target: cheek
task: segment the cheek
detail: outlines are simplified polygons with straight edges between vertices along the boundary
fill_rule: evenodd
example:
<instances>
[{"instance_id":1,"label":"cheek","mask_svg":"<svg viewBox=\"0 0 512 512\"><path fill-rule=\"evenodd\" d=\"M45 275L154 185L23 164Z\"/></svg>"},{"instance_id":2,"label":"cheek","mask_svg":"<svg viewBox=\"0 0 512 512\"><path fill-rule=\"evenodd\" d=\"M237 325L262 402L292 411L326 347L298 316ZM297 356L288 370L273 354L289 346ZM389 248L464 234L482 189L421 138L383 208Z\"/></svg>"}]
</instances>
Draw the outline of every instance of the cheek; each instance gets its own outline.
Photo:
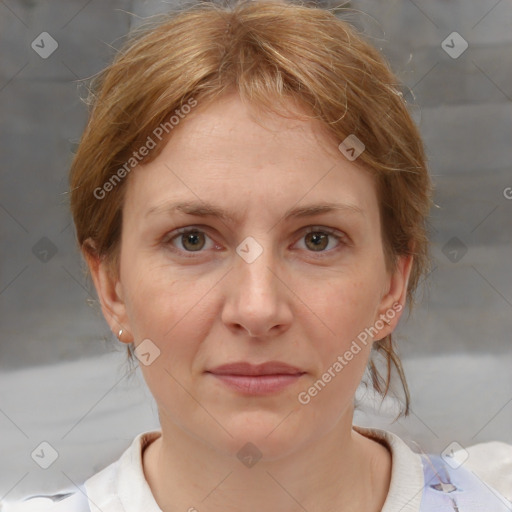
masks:
<instances>
[{"instance_id":1,"label":"cheek","mask_svg":"<svg viewBox=\"0 0 512 512\"><path fill-rule=\"evenodd\" d=\"M313 417L321 411L323 422L336 421L351 403L365 370L371 350L371 338L363 331L372 325L375 320L373 313L377 305L376 294L367 281L354 279L349 282L342 280L330 284L323 293L310 294L307 299L316 306L314 310L326 327L320 326L322 331L313 331L312 325L303 327L310 332L310 347L313 351L312 357L317 357L317 372L307 381L298 398L299 403L305 406L304 413ZM316 328L319 328L319 321L315 319Z\"/></svg>"},{"instance_id":2,"label":"cheek","mask_svg":"<svg viewBox=\"0 0 512 512\"><path fill-rule=\"evenodd\" d=\"M130 283L130 299L127 303L127 311L136 347L148 338L156 347L150 346L158 356L148 365L140 364L145 380L151 392L159 404L172 404L171 410L179 410L190 407L190 396L184 391L182 386L188 387L190 376L195 370L195 361L203 340L207 338L210 327L207 305L207 301L201 300L213 283L208 287L202 283L185 278L177 278L176 273L161 267L148 265L132 276Z\"/></svg>"},{"instance_id":3,"label":"cheek","mask_svg":"<svg viewBox=\"0 0 512 512\"><path fill-rule=\"evenodd\" d=\"M366 328L373 324L380 300L379 290L375 284L376 280L370 278L366 279L346 277L335 281L331 280L323 289L317 289L314 293L310 290L306 296L308 301L312 305L312 309L325 326L325 331L331 341L330 345L339 345L339 348L343 348L344 343L350 341Z\"/></svg>"},{"instance_id":4,"label":"cheek","mask_svg":"<svg viewBox=\"0 0 512 512\"><path fill-rule=\"evenodd\" d=\"M172 267L165 259L161 250L150 247L141 247L137 240L136 235L128 233L123 241L124 245L121 263L121 277L127 294L126 301L130 321L134 330L140 329L140 336L147 336L144 330L148 329L149 325L156 327L163 322L172 325L173 318L180 315L185 308L185 303L194 298L194 282L189 283L188 291L184 291L183 280L178 269Z\"/></svg>"},{"instance_id":5,"label":"cheek","mask_svg":"<svg viewBox=\"0 0 512 512\"><path fill-rule=\"evenodd\" d=\"M345 276L329 283L322 288L317 288L314 293L309 292L307 296L317 319L312 316L308 326L303 326L314 344L312 348L318 358L319 373L316 377L330 383L325 386L331 390L323 394L325 399L331 398L337 401L343 396L349 396L354 392L361 379L367 364L372 344L371 338L366 330L374 325L380 300L379 290L375 276L368 272L364 278L358 278ZM314 322L316 329L312 329Z\"/></svg>"},{"instance_id":6,"label":"cheek","mask_svg":"<svg viewBox=\"0 0 512 512\"><path fill-rule=\"evenodd\" d=\"M130 327L135 340L135 345L146 339L150 339L158 348L162 356L157 360L160 366L164 366L173 374L177 372L184 375L189 371L194 356L203 340L207 338L213 313L210 294L218 283L218 276L208 275L195 279L178 271L169 265L160 262L155 264L149 259L133 258L130 270L125 274L126 304Z\"/></svg>"}]
</instances>

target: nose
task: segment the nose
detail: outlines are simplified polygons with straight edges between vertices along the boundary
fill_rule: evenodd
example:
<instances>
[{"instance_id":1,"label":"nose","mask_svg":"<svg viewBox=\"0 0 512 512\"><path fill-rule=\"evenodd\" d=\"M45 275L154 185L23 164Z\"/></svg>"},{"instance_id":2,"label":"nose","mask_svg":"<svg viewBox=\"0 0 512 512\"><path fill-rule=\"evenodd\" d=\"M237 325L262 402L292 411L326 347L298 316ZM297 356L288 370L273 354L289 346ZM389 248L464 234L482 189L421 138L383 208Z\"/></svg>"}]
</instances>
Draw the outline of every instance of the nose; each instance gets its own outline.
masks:
<instances>
[{"instance_id":1,"label":"nose","mask_svg":"<svg viewBox=\"0 0 512 512\"><path fill-rule=\"evenodd\" d=\"M292 313L289 301L292 294L286 282L286 278L283 274L282 267L270 248L258 242L263 252L252 261L236 254L234 266L228 277L227 293L222 315L223 321L230 329L246 331L251 337L263 338L277 335L286 330L290 324L292 317ZM254 241L251 250L255 250Z\"/></svg>"}]
</instances>

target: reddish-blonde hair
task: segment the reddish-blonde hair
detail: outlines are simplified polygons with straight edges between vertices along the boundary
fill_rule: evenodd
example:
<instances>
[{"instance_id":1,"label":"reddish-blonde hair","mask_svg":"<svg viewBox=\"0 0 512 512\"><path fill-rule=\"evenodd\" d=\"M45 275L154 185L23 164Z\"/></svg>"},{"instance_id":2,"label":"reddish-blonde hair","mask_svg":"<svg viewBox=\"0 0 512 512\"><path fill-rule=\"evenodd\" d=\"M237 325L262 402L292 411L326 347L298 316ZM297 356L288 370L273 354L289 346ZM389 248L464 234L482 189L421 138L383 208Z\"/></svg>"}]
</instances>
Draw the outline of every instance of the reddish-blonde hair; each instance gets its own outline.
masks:
<instances>
[{"instance_id":1,"label":"reddish-blonde hair","mask_svg":"<svg viewBox=\"0 0 512 512\"><path fill-rule=\"evenodd\" d=\"M431 188L422 141L400 92L400 85L381 54L350 25L329 10L310 5L278 0L243 0L230 5L202 2L177 12L162 15L132 33L112 63L95 78L88 100L92 110L70 170L70 203L80 249L106 260L115 276L118 270L123 201L129 175L119 171L147 141L157 127L167 122L174 113L195 102L204 105L235 89L242 99L258 106L263 111L305 119L318 119L338 143L353 133L366 147L356 161L375 177L379 197L384 249L388 268L393 270L398 256L412 254L414 258L407 293L407 302L411 307L419 279L429 269L427 219L431 203ZM392 363L397 368L405 393L405 415L409 409L409 394L401 363L390 335L374 343L374 349L384 354L387 362L387 376L381 376L373 359L369 363L371 384L384 397L390 388ZM141 161L147 164L157 157L173 131L169 130L162 139ZM300 115L287 108L293 103L301 107ZM112 183L104 197L99 197L107 182ZM128 356L134 359L129 345Z\"/></svg>"}]
</instances>

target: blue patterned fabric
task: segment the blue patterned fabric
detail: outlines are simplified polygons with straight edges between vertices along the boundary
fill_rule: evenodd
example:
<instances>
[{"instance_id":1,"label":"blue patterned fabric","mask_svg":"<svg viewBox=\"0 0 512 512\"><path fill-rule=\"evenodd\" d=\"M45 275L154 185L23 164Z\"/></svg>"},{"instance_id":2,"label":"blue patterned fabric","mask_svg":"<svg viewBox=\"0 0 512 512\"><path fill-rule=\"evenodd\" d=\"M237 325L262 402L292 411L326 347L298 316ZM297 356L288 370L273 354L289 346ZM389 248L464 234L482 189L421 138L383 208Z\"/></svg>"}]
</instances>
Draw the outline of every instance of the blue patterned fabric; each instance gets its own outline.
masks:
<instances>
[{"instance_id":1,"label":"blue patterned fabric","mask_svg":"<svg viewBox=\"0 0 512 512\"><path fill-rule=\"evenodd\" d=\"M442 457L434 455L422 455L422 460L425 482L420 509L421 512L512 512L512 503L495 490L489 487L472 472L454 463L450 466Z\"/></svg>"}]
</instances>

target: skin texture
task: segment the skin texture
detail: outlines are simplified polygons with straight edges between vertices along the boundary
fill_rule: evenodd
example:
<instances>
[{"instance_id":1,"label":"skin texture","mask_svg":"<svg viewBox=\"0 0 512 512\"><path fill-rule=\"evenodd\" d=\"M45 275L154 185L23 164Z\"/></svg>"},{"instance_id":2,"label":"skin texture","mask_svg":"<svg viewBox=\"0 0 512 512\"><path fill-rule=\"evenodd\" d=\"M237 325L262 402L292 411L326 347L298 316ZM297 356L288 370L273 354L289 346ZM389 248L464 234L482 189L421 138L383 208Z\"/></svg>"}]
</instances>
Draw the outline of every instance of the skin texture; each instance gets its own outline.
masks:
<instances>
[{"instance_id":1,"label":"skin texture","mask_svg":"<svg viewBox=\"0 0 512 512\"><path fill-rule=\"evenodd\" d=\"M306 405L299 403L297 394L308 389L350 346L354 339L398 303L404 305L411 258L402 257L393 273L386 270L376 189L371 175L347 160L317 122L294 120L271 115L254 118L258 111L242 103L237 94L230 94L203 108L201 104L176 127L161 154L152 163L137 167L130 176L124 207L119 279L110 276L101 260L87 257L106 320L115 334L123 328L122 342L139 344L149 338L161 353L149 366L139 365L158 406L163 435L144 451L144 472L157 502L164 512L190 509L214 511L265 510L295 511L304 510L381 511L389 486L392 462L388 449L352 430L353 398L368 361L372 340ZM285 390L266 396L247 396L236 392L205 371L229 362L246 361L256 364L273 360L284 361L308 372ZM236 221L160 211L146 216L150 209L175 200L206 201L236 214ZM361 212L345 209L311 217L283 219L288 208L327 202L355 205ZM263 456L253 467L245 467L235 455L248 442L255 444ZM248 237L253 237L262 249L261 255L249 264L235 250ZM193 226L202 232L195 246L174 230ZM315 245L307 228L321 235L329 227L343 238L331 236ZM396 313L375 339L385 337L397 324L401 313Z\"/></svg>"}]
</instances>

